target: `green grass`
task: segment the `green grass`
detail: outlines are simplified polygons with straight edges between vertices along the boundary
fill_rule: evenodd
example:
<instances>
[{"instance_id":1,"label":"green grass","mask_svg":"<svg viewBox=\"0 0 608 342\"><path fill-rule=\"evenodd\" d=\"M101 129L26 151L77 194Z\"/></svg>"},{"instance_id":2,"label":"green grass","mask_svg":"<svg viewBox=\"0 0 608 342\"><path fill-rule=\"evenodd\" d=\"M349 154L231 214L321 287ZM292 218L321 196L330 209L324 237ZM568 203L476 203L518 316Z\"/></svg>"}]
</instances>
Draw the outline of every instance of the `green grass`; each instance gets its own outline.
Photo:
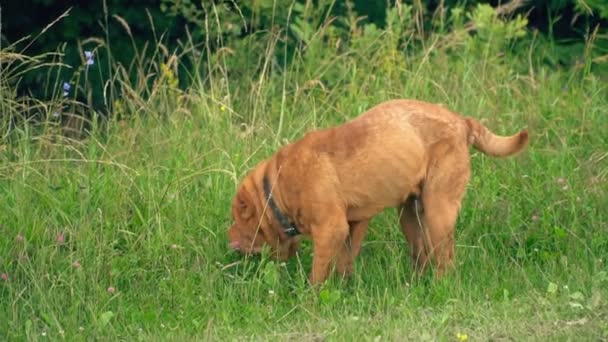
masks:
<instances>
[{"instance_id":1,"label":"green grass","mask_svg":"<svg viewBox=\"0 0 608 342\"><path fill-rule=\"evenodd\" d=\"M116 107L123 119L93 125L91 134L78 141L65 136L58 121L18 125L0 147L0 271L9 277L0 283L0 339L5 340L134 340L249 339L272 340L458 340L457 334L466 334L470 340L608 340L608 89L606 81L591 70L561 70L543 65L544 51L533 46L520 55L481 54L464 47L423 50L405 57L380 36L379 40L355 42L347 52L332 51L329 44L297 53L287 70L270 69L247 80L231 74L229 56L205 78L183 93L164 83L144 101L125 96ZM230 202L239 180L255 163L308 130L344 122L377 103L394 98L412 98L443 103L454 110L480 119L496 132L510 134L526 126L532 134L529 149L517 158L497 160L472 151L473 175L457 225L457 269L441 280L416 279L409 264L407 247L393 209L374 219L351 280L330 279L321 291L311 289L305 280L311 264L311 243L305 243L299 257L281 265L263 257L245 259L229 251L225 231L231 222ZM260 69L270 57L260 56Z\"/></svg>"}]
</instances>

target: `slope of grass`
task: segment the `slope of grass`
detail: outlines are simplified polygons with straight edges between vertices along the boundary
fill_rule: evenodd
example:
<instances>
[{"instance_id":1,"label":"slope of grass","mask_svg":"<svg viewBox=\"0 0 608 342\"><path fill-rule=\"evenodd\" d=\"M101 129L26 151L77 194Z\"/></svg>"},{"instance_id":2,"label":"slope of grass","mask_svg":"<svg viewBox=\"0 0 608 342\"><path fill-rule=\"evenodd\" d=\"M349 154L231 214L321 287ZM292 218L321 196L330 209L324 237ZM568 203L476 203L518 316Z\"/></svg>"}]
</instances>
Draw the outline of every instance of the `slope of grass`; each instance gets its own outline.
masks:
<instances>
[{"instance_id":1,"label":"slope of grass","mask_svg":"<svg viewBox=\"0 0 608 342\"><path fill-rule=\"evenodd\" d=\"M262 55L259 78L243 80L229 74L230 66L208 66L221 70L182 94L173 89L166 74L158 80L160 95L153 92L146 104L127 96L116 103L122 119L90 126L91 134L77 141L63 134L58 120L18 126L0 148L0 274L0 335L3 340L175 339L364 340L499 340L608 339L608 134L608 91L606 83L588 69L572 71L543 67L541 53L532 46L521 57L480 54L465 47L450 49L429 48L405 59L391 44L388 30L376 40L355 42L348 52L333 51L327 46L297 54L287 70L278 70ZM479 118L497 133L509 134L527 126L532 136L528 151L513 159L497 160L472 151L473 176L457 225L457 269L442 280L415 279L409 264L407 247L392 209L374 219L351 280L330 279L321 291L310 289L305 279L311 263L311 245L306 243L298 257L283 265L262 257L244 259L228 250L225 232L230 223L230 201L239 180L257 162L310 129L337 124L382 101L394 98L411 98L442 103L456 111Z\"/></svg>"}]
</instances>

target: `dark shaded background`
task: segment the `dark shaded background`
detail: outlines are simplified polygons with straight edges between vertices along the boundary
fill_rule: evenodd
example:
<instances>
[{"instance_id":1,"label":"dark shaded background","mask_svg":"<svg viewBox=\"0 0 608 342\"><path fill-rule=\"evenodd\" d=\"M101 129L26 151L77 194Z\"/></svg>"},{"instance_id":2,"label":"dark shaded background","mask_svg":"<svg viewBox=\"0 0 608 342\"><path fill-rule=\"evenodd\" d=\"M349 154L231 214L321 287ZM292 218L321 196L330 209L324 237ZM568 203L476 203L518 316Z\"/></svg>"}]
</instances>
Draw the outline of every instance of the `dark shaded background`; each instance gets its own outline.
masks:
<instances>
[{"instance_id":1,"label":"dark shaded background","mask_svg":"<svg viewBox=\"0 0 608 342\"><path fill-rule=\"evenodd\" d=\"M2 2L2 21L1 38L3 48L28 35L35 36L46 26L71 7L70 15L57 23L32 43L25 51L17 50L31 56L45 52L54 51L64 44L65 63L75 65L81 62L78 43L90 37L98 37L106 42L106 33L103 28L108 20L108 40L111 44L113 57L117 62L128 63L133 57L132 43L125 31L112 16L116 14L121 17L129 24L138 50L145 42L154 43L148 11L153 19L157 34L164 33L163 43L171 50L176 47L179 40L185 38L187 27L195 38L204 36L204 29L188 16L188 11L170 11L171 5L179 7L178 0L106 0L107 13L104 9L103 1L29 0L9 0ZM529 13L529 25L563 44L584 43L585 34L596 25L601 23L601 6L608 8L608 4L600 4L597 11L590 14L577 8L574 0L534 0L519 9L518 13ZM217 0L215 4L222 4L229 9L236 2L247 21L247 27L243 26L241 18L233 21L235 25L240 25L230 39L240 39L254 31L271 26L270 17L258 14L252 5L256 1L225 1ZM384 25L386 7L395 2L356 0L352 2L357 15L367 17L363 22L372 22L381 27ZM44 96L38 86L46 75L42 73L29 73L18 85L19 95ZM447 9L458 5L470 7L482 2L487 2L495 6L500 5L500 1L483 1L467 0L463 1L448 0L442 2ZM348 8L346 1L337 1L332 8L332 15L343 16L347 14ZM440 1L424 1L427 24L430 24L432 14L439 5ZM203 12L205 7L213 4L210 0L194 1L190 6ZM99 54L95 61L104 65L104 54ZM90 42L89 47L85 44L82 51L95 45Z\"/></svg>"}]
</instances>

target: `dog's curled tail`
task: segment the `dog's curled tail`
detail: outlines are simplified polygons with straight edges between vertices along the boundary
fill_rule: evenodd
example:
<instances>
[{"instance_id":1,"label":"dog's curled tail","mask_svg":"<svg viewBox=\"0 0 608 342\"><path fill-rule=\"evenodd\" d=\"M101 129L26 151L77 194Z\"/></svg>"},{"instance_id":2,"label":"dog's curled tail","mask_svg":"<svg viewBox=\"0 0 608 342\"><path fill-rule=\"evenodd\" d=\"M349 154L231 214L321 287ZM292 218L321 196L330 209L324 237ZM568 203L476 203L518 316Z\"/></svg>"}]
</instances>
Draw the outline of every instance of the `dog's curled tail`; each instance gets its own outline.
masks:
<instances>
[{"instance_id":1,"label":"dog's curled tail","mask_svg":"<svg viewBox=\"0 0 608 342\"><path fill-rule=\"evenodd\" d=\"M493 133L487 128L475 119L466 117L465 120L468 127L468 143L473 146L478 150L486 154L497 157L507 157L521 152L526 146L529 139L527 130L522 130L518 133L510 136L499 136Z\"/></svg>"}]
</instances>

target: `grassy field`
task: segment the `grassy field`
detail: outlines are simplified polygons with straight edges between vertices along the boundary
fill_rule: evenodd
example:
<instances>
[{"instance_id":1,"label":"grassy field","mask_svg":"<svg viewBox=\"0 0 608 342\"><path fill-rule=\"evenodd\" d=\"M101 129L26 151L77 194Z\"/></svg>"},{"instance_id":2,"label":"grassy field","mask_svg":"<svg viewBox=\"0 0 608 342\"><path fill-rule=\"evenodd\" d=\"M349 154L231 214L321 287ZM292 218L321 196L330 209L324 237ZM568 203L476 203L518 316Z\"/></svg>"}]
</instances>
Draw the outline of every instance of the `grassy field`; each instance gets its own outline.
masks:
<instances>
[{"instance_id":1,"label":"grassy field","mask_svg":"<svg viewBox=\"0 0 608 342\"><path fill-rule=\"evenodd\" d=\"M591 61L566 69L544 63L552 55L551 44L528 41L494 47L476 38L451 37L450 44L436 35L417 45L419 52L403 54L390 28L353 38L347 49L333 49L327 40L310 41L283 70L273 58L276 40L270 35L260 38L262 48L248 61L246 52L220 57L199 66L208 72L185 91L175 87L173 70L150 62L157 72L154 85L131 84L133 92L114 101L114 120L93 123L87 136L75 138L61 130L67 119L48 110L46 120L17 125L0 146L0 340L216 340L235 339L284 340L446 340L608 340L608 87L605 79L595 74ZM408 249L393 209L374 219L351 280L330 279L321 290L311 289L305 280L311 264L311 243L305 243L298 257L284 264L261 257L245 259L228 250L226 231L231 222L230 202L240 178L254 165L288 141L298 139L305 131L341 123L379 102L396 98L411 98L442 103L455 111L478 118L497 133L508 134L525 127L532 133L528 151L512 159L498 160L472 151L473 176L457 224L457 269L437 282L426 276L416 280L408 261Z\"/></svg>"}]
</instances>

